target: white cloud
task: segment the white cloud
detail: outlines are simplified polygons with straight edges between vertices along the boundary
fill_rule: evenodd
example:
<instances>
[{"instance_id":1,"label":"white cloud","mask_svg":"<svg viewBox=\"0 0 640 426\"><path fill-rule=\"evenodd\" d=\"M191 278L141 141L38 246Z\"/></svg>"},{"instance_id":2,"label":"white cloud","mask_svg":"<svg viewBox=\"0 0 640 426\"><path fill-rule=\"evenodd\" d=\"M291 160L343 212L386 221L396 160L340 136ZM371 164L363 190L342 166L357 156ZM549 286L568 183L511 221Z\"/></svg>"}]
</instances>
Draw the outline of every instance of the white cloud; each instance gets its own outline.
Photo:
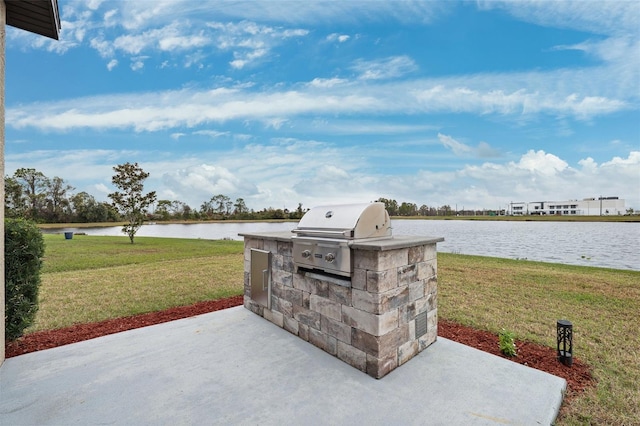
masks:
<instances>
[{"instance_id":1,"label":"white cloud","mask_svg":"<svg viewBox=\"0 0 640 426\"><path fill-rule=\"evenodd\" d=\"M474 157L483 158L496 157L500 156L500 152L498 150L494 149L486 142L480 142L477 147L473 147L458 141L450 136L438 133L438 138L442 145L453 152L457 157Z\"/></svg>"},{"instance_id":2,"label":"white cloud","mask_svg":"<svg viewBox=\"0 0 640 426\"><path fill-rule=\"evenodd\" d=\"M227 136L231 133L227 131L221 132L222 131L208 130L202 130L200 131L196 131L192 133L195 135L200 135L207 136L213 138L218 138L223 136Z\"/></svg>"},{"instance_id":3,"label":"white cloud","mask_svg":"<svg viewBox=\"0 0 640 426\"><path fill-rule=\"evenodd\" d=\"M114 59L112 59L107 65L107 69L110 71L118 65L118 60Z\"/></svg>"},{"instance_id":4,"label":"white cloud","mask_svg":"<svg viewBox=\"0 0 640 426\"><path fill-rule=\"evenodd\" d=\"M529 150L512 161L462 165L445 171L416 170L400 175L377 174L371 166L373 157L355 147L343 147L312 140L283 139L273 141L268 145L248 145L243 148L192 155L181 155L159 152L88 150L66 151L42 151L7 155L6 170L10 176L18 167L33 167L50 177L59 176L75 187L77 192L86 191L104 201L111 185L112 167L127 161L139 161L142 168L151 174L145 185L145 190L154 190L161 194L174 194L175 198L197 208L214 195L223 194L233 199L243 197L250 208L259 209L270 207L294 209L299 201L308 207L321 204L369 201L382 197L431 206L458 204L458 208L504 208L510 201L522 201L579 199L596 196L618 196L626 199L627 207L640 208L640 151L631 151L627 157L615 157L598 165L590 156L573 165L549 152Z\"/></svg>"},{"instance_id":5,"label":"white cloud","mask_svg":"<svg viewBox=\"0 0 640 426\"><path fill-rule=\"evenodd\" d=\"M519 19L541 25L562 28L569 28L601 34L614 34L636 32L640 26L640 5L634 1L613 1L609 2L597 1L540 1L534 0L508 1L485 0L477 2L480 8L486 10L497 8L504 9Z\"/></svg>"},{"instance_id":6,"label":"white cloud","mask_svg":"<svg viewBox=\"0 0 640 426\"><path fill-rule=\"evenodd\" d=\"M144 60L148 58L144 57L135 57L137 58L132 58L131 65L130 63L130 68L134 71L138 71L144 68Z\"/></svg>"},{"instance_id":7,"label":"white cloud","mask_svg":"<svg viewBox=\"0 0 640 426\"><path fill-rule=\"evenodd\" d=\"M336 42L343 43L349 40L351 36L343 34L334 33L330 34L326 37L326 41L332 42Z\"/></svg>"},{"instance_id":8,"label":"white cloud","mask_svg":"<svg viewBox=\"0 0 640 426\"><path fill-rule=\"evenodd\" d=\"M464 144L457 141L448 135L444 135L439 133L438 137L442 144L447 148L453 151L455 155L462 156L470 154L472 152L472 148Z\"/></svg>"},{"instance_id":9,"label":"white cloud","mask_svg":"<svg viewBox=\"0 0 640 426\"><path fill-rule=\"evenodd\" d=\"M314 78L309 84L309 86L321 88L331 88L335 86L343 84L349 81L345 79L335 78L328 78L330 79L322 78Z\"/></svg>"},{"instance_id":10,"label":"white cloud","mask_svg":"<svg viewBox=\"0 0 640 426\"><path fill-rule=\"evenodd\" d=\"M394 56L386 58L372 61L358 60L352 64L351 69L358 73L358 78L362 80L376 80L396 78L401 77L418 69L413 59L407 56Z\"/></svg>"},{"instance_id":11,"label":"white cloud","mask_svg":"<svg viewBox=\"0 0 640 426\"><path fill-rule=\"evenodd\" d=\"M593 87L593 82L601 77L598 71L593 75L582 71L574 73L564 70L558 73L525 73L521 75L478 75L465 78L450 78L409 80L374 85L363 82L344 83L339 80L314 80L309 84L299 86L299 90L261 88L261 93L251 86L233 86L207 90L188 89L153 93L137 93L65 100L54 102L7 106L7 124L16 128L34 127L40 129L70 130L76 128L132 128L137 131L155 131L180 126L191 127L208 123L232 120L283 121L309 114L398 114L467 113L479 115L498 115L518 120L535 117L540 114L586 120L631 108L639 97L633 86L610 89L621 82L609 76L605 85ZM132 69L142 69L147 56L133 58ZM536 87L536 93L520 87L523 81L528 81L525 87ZM611 98L616 91L624 98Z\"/></svg>"}]
</instances>

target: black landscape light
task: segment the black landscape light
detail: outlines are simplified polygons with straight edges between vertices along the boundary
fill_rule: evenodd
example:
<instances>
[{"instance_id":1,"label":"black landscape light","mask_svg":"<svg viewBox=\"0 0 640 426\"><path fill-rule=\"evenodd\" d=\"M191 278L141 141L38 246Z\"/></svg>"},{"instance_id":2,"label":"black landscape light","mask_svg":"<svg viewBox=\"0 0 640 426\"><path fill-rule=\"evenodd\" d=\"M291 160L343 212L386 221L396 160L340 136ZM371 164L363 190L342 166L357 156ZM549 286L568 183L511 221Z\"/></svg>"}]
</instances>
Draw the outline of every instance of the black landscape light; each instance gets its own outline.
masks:
<instances>
[{"instance_id":1,"label":"black landscape light","mask_svg":"<svg viewBox=\"0 0 640 426\"><path fill-rule=\"evenodd\" d=\"M557 320L557 356L559 361L566 366L571 366L573 361L572 328L572 323L567 320Z\"/></svg>"}]
</instances>

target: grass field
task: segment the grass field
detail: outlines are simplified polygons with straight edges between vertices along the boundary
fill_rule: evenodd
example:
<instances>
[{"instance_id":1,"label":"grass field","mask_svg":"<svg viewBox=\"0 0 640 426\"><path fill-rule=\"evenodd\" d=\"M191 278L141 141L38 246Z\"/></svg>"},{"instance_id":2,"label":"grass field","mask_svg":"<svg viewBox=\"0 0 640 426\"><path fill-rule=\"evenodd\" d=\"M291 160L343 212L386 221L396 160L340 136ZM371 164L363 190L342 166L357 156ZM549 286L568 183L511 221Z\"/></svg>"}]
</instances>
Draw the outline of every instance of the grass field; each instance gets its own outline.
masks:
<instances>
[{"instance_id":1,"label":"grass field","mask_svg":"<svg viewBox=\"0 0 640 426\"><path fill-rule=\"evenodd\" d=\"M574 324L574 355L592 366L598 386L576 399L564 411L558 424L605 424L640 425L640 276L638 272L440 253L438 257L439 317L496 333L503 328L513 331L517 338L554 346L556 319L567 318ZM243 242L153 238L137 237L133 246L126 237L94 237L77 235L70 241L59 235L45 235L46 250L40 295L40 307L35 324L28 332L164 309L242 293L243 271Z\"/></svg>"},{"instance_id":2,"label":"grass field","mask_svg":"<svg viewBox=\"0 0 640 426\"><path fill-rule=\"evenodd\" d=\"M59 235L44 235L46 247L40 294L40 307L35 323L28 331L59 328L78 323L90 322L165 309L197 302L242 294L243 272L243 246L241 242L137 237L134 244L130 244L128 237L96 237L77 235L70 241Z\"/></svg>"}]
</instances>

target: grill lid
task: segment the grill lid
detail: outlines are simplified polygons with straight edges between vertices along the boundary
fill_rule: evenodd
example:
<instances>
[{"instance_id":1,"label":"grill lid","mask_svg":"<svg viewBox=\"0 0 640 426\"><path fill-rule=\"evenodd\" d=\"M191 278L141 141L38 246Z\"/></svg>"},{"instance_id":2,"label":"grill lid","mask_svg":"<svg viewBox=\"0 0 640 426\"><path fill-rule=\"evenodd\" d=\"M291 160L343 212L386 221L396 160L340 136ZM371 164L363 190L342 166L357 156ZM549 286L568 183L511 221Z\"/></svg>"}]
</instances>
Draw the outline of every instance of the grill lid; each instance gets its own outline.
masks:
<instances>
[{"instance_id":1,"label":"grill lid","mask_svg":"<svg viewBox=\"0 0 640 426\"><path fill-rule=\"evenodd\" d=\"M390 220L384 204L380 202L368 203L317 206L307 211L300 221L297 228L292 231L300 236L312 236L332 238L351 239L377 238L391 236Z\"/></svg>"}]
</instances>

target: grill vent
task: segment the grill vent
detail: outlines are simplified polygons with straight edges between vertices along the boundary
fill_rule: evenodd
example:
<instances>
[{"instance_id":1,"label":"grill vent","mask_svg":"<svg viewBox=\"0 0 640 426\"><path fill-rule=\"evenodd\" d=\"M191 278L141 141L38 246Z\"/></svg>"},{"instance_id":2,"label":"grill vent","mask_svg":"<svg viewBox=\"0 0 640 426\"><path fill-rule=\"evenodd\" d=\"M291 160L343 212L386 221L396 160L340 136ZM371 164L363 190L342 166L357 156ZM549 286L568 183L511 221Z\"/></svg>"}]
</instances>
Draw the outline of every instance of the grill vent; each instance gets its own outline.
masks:
<instances>
[{"instance_id":1,"label":"grill vent","mask_svg":"<svg viewBox=\"0 0 640 426\"><path fill-rule=\"evenodd\" d=\"M426 334L427 330L427 312L423 312L425 313L419 314L417 316L415 322L416 322L416 326L415 327L416 333L415 337L416 339Z\"/></svg>"}]
</instances>

